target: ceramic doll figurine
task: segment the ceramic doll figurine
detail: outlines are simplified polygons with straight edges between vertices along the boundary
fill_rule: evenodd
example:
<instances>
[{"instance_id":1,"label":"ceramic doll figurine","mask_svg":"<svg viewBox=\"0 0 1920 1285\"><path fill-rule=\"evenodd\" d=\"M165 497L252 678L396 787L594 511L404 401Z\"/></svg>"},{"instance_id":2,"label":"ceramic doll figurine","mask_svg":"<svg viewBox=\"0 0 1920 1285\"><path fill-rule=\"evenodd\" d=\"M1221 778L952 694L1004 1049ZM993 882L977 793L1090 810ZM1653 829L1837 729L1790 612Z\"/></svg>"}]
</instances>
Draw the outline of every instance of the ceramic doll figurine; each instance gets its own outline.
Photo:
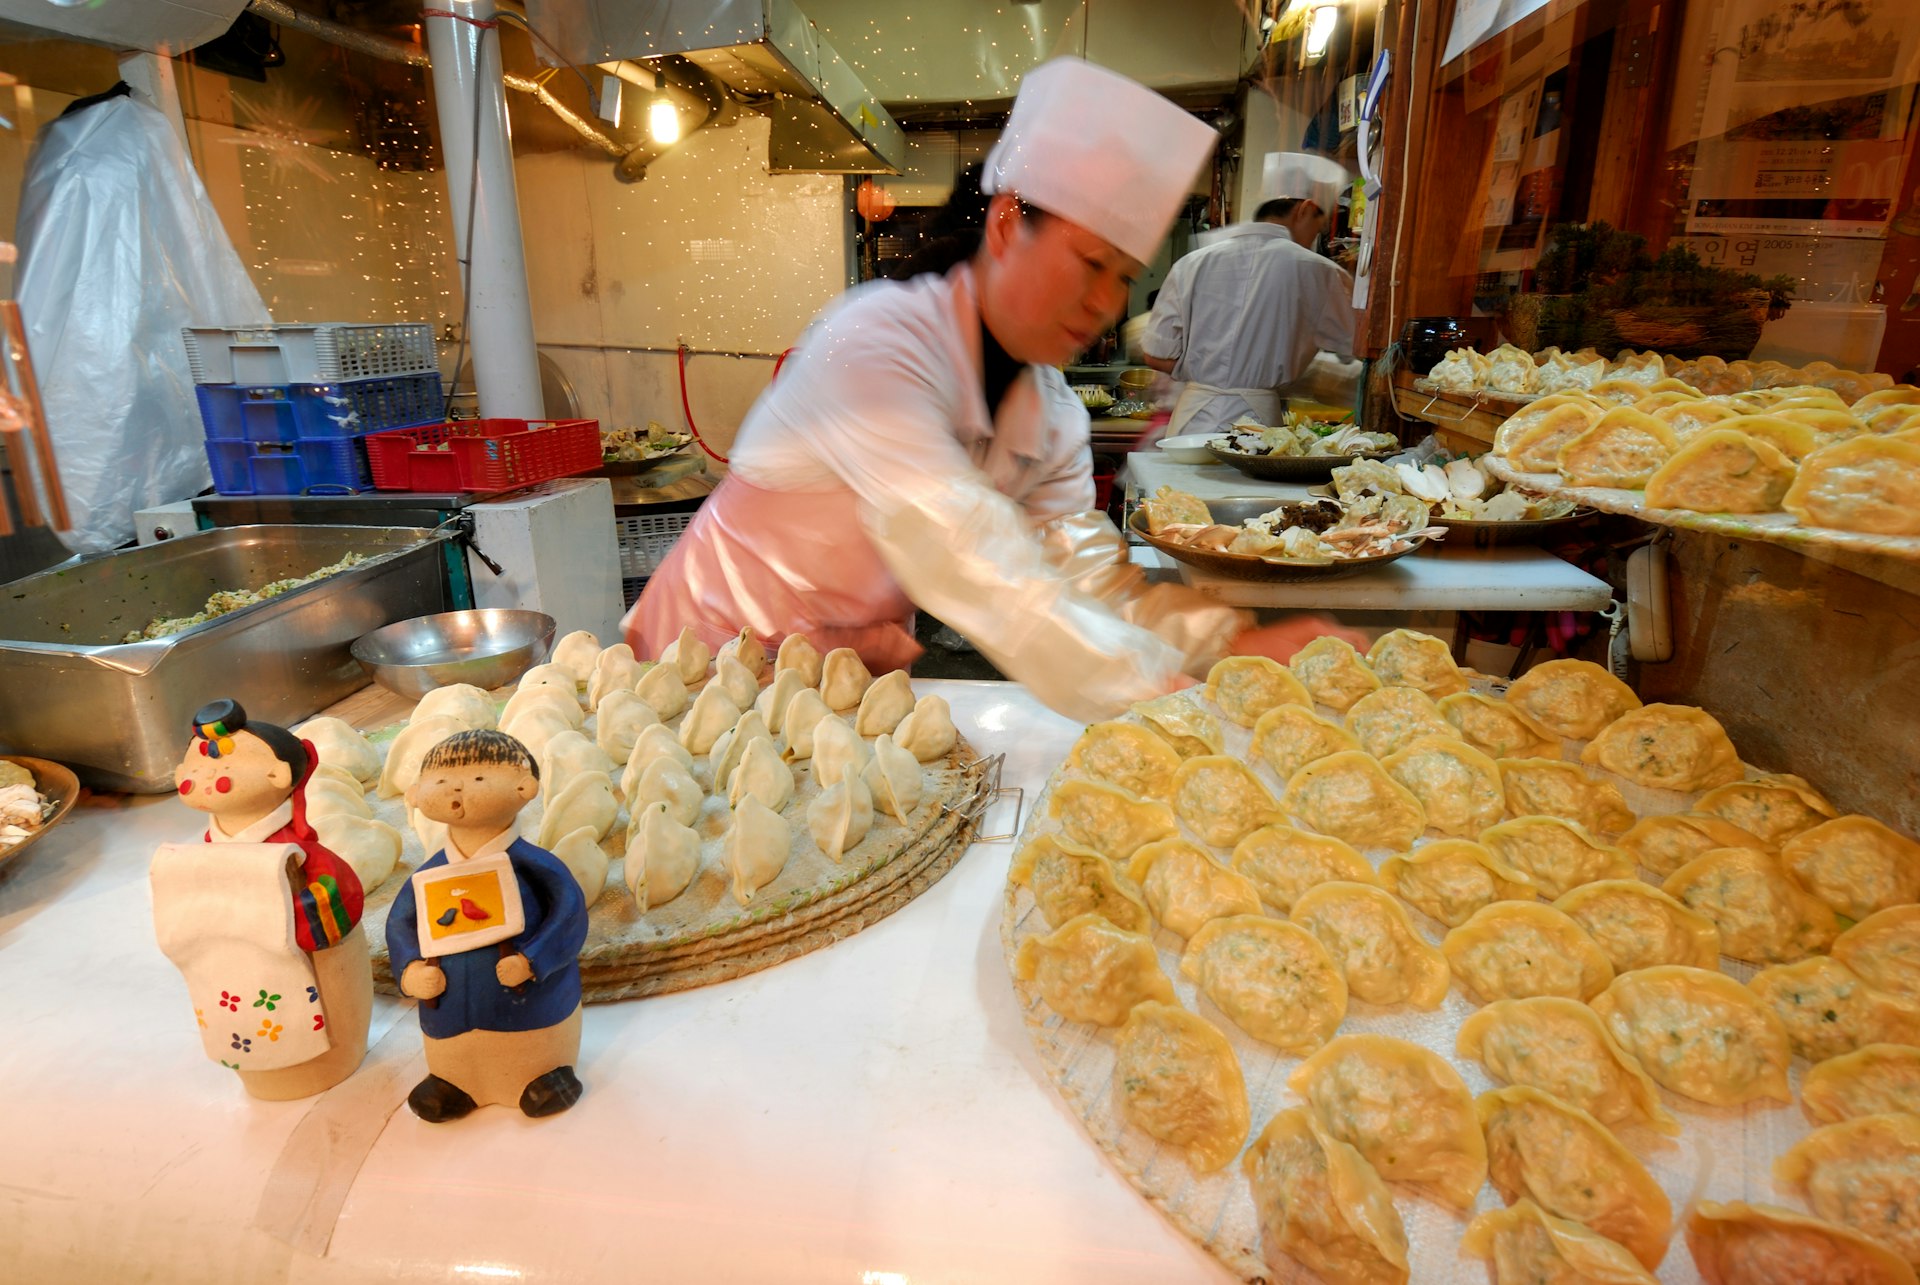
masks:
<instances>
[{"instance_id":1,"label":"ceramic doll figurine","mask_svg":"<svg viewBox=\"0 0 1920 1285\"><path fill-rule=\"evenodd\" d=\"M568 1109L584 1091L574 1069L580 1047L581 997L578 957L587 935L587 910L579 884L561 861L518 835L518 813L538 794L538 767L531 753L515 738L492 729L460 732L428 750L406 802L426 817L448 825L446 846L423 863L393 903L386 929L391 967L403 994L417 999L429 1073L410 1093L408 1103L417 1116L434 1123L457 1119L479 1106L516 1104L530 1118Z\"/></svg>"},{"instance_id":2,"label":"ceramic doll figurine","mask_svg":"<svg viewBox=\"0 0 1920 1285\"><path fill-rule=\"evenodd\" d=\"M322 846L305 815L305 786L317 760L313 747L279 726L249 721L239 703L221 699L196 712L189 749L174 773L181 801L209 816L202 842L165 845L156 852L150 871L157 939L188 983L206 1053L237 1072L249 1095L272 1101L319 1093L351 1075L365 1055L373 983L368 945L360 921L364 892L350 865Z\"/></svg>"}]
</instances>

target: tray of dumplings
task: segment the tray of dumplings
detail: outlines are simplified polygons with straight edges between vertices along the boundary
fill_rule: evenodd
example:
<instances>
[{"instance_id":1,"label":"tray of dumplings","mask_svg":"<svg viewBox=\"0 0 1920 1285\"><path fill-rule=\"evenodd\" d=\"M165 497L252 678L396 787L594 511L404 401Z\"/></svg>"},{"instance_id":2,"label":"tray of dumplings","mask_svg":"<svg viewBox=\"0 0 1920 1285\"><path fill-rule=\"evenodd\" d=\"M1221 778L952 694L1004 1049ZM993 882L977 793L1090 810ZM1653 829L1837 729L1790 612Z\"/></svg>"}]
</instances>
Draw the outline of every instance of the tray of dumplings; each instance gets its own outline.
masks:
<instances>
[{"instance_id":1,"label":"tray of dumplings","mask_svg":"<svg viewBox=\"0 0 1920 1285\"><path fill-rule=\"evenodd\" d=\"M1245 1281L1914 1282L1920 1235L1920 845L1868 816L1844 815L1806 780L1749 766L1708 711L1642 701L1607 670L1577 659L1543 662L1509 685L1458 669L1441 640L1397 629L1363 655L1335 638L1319 638L1288 663L1229 657L1199 686L1086 729L1035 805L1009 872L1001 934L1016 995L1046 1073L1114 1167L1179 1228Z\"/></svg>"},{"instance_id":2,"label":"tray of dumplings","mask_svg":"<svg viewBox=\"0 0 1920 1285\"><path fill-rule=\"evenodd\" d=\"M802 635L789 636L772 655L747 631L713 652L688 629L654 662L640 662L625 643L603 648L585 631L567 636L509 692L488 693L469 686L442 687L423 698L406 723L365 737L338 718L315 718L297 729L318 751L319 765L308 789L308 812L323 842L350 862L368 890L366 921L375 952L375 984L392 994L383 947L384 915L414 867L444 844L444 828L406 808L404 798L428 749L458 731L493 726L522 740L539 763L540 795L519 817L522 833L559 858L579 880L589 906L589 937L580 962L588 1002L680 989L741 975L830 943L902 906L957 861L991 790L990 770L959 737L943 697L915 695L904 670L874 678L851 649L822 654Z\"/></svg>"}]
</instances>

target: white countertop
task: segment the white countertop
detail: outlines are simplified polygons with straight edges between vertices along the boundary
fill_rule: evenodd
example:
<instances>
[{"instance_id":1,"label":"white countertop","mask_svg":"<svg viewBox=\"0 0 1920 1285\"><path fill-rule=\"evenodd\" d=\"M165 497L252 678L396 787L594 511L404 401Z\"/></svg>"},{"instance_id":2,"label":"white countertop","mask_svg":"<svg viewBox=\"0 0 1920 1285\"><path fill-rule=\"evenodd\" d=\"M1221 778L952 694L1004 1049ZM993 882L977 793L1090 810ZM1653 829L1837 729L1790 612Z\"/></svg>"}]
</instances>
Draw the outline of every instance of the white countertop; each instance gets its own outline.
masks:
<instances>
[{"instance_id":1,"label":"white countertop","mask_svg":"<svg viewBox=\"0 0 1920 1285\"><path fill-rule=\"evenodd\" d=\"M1226 1281L1229 1277L1114 1175L1044 1078L1013 1000L998 934L1009 843L976 844L950 873L903 910L831 948L706 989L586 1009L579 1105L540 1122L497 1108L442 1126L416 1120L403 1101L425 1070L412 1005L376 996L368 1059L356 1076L316 1099L260 1103L202 1055L180 978L154 944L145 872L154 845L193 836L197 815L165 796L92 801L0 873L0 966L9 1012L0 1060L7 1123L0 1169L0 1230L9 1281L265 1282L662 1280L897 1283ZM1079 730L1008 683L917 682L951 701L958 727L982 754L1007 753L1004 780L1032 800ZM988 814L989 833L1011 827L1010 803Z\"/></svg>"}]
</instances>

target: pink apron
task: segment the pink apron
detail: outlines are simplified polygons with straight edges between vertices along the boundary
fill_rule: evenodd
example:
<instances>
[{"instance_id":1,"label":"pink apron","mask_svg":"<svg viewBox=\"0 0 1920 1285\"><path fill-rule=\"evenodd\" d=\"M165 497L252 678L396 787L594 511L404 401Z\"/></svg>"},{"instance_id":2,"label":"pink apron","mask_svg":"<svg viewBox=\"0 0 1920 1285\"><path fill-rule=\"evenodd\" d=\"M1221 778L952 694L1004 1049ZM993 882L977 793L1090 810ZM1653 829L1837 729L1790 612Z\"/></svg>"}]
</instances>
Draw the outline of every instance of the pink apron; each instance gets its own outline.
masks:
<instances>
[{"instance_id":1,"label":"pink apron","mask_svg":"<svg viewBox=\"0 0 1920 1285\"><path fill-rule=\"evenodd\" d=\"M780 491L757 487L730 473L701 507L623 622L623 633L638 657L654 658L688 626L714 649L747 627L771 648L789 634L804 633L820 651L851 647L874 674L907 668L924 651L914 640L914 606L899 587L859 523L852 490Z\"/></svg>"}]
</instances>

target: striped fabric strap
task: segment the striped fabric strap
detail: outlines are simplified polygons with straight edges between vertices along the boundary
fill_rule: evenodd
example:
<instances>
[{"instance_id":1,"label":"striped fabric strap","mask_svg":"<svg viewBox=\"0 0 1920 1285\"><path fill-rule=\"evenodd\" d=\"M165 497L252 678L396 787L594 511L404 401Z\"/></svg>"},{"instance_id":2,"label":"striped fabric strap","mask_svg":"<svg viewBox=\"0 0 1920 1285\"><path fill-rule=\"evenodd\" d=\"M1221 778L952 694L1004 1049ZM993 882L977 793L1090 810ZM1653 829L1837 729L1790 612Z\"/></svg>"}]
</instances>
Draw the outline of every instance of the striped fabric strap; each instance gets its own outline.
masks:
<instances>
[{"instance_id":1,"label":"striped fabric strap","mask_svg":"<svg viewBox=\"0 0 1920 1285\"><path fill-rule=\"evenodd\" d=\"M350 926L346 909L340 900L338 884L332 875L323 875L310 883L301 897L301 908L311 936L316 944L323 940L330 946L338 944Z\"/></svg>"}]
</instances>

